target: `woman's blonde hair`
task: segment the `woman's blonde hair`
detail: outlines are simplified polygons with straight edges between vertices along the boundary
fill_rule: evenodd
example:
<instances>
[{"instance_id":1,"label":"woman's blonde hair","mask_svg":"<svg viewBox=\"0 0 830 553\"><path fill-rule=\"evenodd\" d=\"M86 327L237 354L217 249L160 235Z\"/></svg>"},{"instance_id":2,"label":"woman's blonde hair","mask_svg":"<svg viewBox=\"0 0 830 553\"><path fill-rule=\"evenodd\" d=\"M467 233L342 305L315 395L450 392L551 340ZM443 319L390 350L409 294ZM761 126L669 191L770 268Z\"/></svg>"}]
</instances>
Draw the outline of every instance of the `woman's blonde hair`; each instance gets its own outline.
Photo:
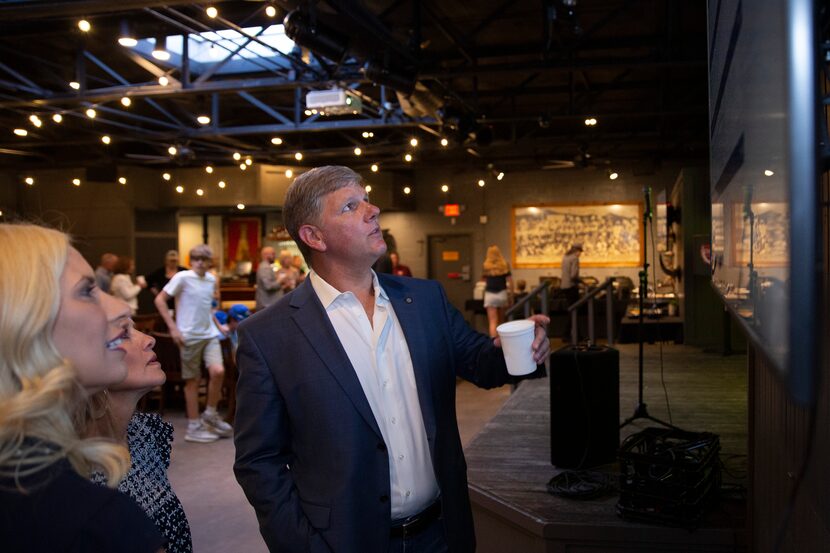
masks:
<instances>
[{"instance_id":1,"label":"woman's blonde hair","mask_svg":"<svg viewBox=\"0 0 830 553\"><path fill-rule=\"evenodd\" d=\"M102 470L106 474L109 485L114 487L130 467L127 449L108 440L79 438L77 429L87 401L86 394L75 378L75 373L62 357L53 342L52 333L61 302L60 279L69 256L70 238L61 232L30 224L0 224L0 477L14 478L20 487L20 478L40 471L66 457L77 472L86 477L93 469Z\"/></svg>"},{"instance_id":2,"label":"woman's blonde hair","mask_svg":"<svg viewBox=\"0 0 830 553\"><path fill-rule=\"evenodd\" d=\"M502 255L498 246L494 245L488 247L485 260L483 264L483 268L485 276L498 276L503 275L509 272L509 267L506 261Z\"/></svg>"}]
</instances>

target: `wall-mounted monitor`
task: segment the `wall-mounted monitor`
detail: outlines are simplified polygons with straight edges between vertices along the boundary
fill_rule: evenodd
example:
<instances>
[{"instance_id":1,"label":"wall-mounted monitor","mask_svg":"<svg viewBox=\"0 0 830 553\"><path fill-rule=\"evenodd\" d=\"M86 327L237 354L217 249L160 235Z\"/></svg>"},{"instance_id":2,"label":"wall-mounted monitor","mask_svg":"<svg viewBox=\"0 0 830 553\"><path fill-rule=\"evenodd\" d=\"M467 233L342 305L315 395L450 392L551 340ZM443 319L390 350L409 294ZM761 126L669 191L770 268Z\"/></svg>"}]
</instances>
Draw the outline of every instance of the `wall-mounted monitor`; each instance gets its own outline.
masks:
<instances>
[{"instance_id":1,"label":"wall-mounted monitor","mask_svg":"<svg viewBox=\"0 0 830 553\"><path fill-rule=\"evenodd\" d=\"M712 211L712 283L759 351L776 367L794 399L802 403L812 402L816 361L817 281L817 101L818 73L813 0L709 0L710 167Z\"/></svg>"}]
</instances>

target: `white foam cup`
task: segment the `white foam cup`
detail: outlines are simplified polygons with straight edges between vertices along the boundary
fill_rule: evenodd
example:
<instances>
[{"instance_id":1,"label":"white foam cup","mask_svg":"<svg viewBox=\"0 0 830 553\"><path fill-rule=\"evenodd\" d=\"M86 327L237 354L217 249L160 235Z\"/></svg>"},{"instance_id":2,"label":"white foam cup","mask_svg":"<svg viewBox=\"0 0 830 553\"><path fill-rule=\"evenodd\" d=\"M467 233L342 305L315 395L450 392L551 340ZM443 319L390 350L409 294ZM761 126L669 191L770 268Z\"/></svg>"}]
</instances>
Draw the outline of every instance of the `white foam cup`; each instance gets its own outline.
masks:
<instances>
[{"instance_id":1,"label":"white foam cup","mask_svg":"<svg viewBox=\"0 0 830 553\"><path fill-rule=\"evenodd\" d=\"M535 371L537 367L536 363L533 359L532 345L535 334L535 321L525 319L507 322L497 326L497 332L499 336L508 371L511 375L518 376L526 375Z\"/></svg>"},{"instance_id":2,"label":"white foam cup","mask_svg":"<svg viewBox=\"0 0 830 553\"><path fill-rule=\"evenodd\" d=\"M138 275L136 278L137 283L141 285L147 285L145 277L142 275Z\"/></svg>"}]
</instances>

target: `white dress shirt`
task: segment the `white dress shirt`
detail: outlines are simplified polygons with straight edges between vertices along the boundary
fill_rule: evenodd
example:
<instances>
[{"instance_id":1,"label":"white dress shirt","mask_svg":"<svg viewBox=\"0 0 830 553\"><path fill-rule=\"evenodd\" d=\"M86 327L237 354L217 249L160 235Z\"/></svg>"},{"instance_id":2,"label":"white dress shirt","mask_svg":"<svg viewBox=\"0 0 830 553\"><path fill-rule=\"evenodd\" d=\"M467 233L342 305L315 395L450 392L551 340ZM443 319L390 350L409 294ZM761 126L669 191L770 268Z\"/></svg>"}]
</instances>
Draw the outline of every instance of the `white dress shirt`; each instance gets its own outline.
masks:
<instances>
[{"instance_id":1,"label":"white dress shirt","mask_svg":"<svg viewBox=\"0 0 830 553\"><path fill-rule=\"evenodd\" d=\"M401 519L418 513L431 504L440 494L433 467L421 411L411 357L404 334L387 295L379 284L377 276L373 271L374 310L371 324L361 303L352 292L341 293L312 271L309 276L313 288L321 302L356 373L387 447L390 473L391 520Z\"/></svg>"}]
</instances>

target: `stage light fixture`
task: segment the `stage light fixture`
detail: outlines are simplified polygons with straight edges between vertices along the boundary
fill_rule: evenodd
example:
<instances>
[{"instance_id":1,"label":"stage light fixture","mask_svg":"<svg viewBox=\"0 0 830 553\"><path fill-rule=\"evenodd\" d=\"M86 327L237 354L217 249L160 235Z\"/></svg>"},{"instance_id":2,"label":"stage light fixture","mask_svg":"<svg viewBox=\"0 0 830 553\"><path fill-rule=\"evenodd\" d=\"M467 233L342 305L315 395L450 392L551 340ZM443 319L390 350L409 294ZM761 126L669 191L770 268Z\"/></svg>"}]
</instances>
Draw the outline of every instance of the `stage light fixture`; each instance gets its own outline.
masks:
<instances>
[{"instance_id":1,"label":"stage light fixture","mask_svg":"<svg viewBox=\"0 0 830 553\"><path fill-rule=\"evenodd\" d=\"M298 8L287 14L283 22L286 36L297 44L325 57L337 63L341 62L345 56L348 49L348 37L331 28L325 26L318 21L312 23L308 15Z\"/></svg>"},{"instance_id":2,"label":"stage light fixture","mask_svg":"<svg viewBox=\"0 0 830 553\"><path fill-rule=\"evenodd\" d=\"M166 48L166 43L167 37L163 35L155 37L155 42L154 47L151 53L152 57L160 61L168 61L171 57L170 53Z\"/></svg>"}]
</instances>

